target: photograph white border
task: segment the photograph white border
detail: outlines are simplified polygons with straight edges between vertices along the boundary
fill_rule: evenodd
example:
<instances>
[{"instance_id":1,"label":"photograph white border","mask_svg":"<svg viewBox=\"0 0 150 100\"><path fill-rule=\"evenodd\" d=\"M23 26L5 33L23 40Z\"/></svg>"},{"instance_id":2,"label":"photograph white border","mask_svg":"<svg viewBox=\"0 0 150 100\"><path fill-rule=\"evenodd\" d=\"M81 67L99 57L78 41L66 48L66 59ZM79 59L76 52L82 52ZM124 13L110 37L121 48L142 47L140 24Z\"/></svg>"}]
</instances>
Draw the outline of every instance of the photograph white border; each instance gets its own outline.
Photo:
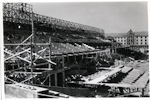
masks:
<instances>
[{"instance_id":1,"label":"photograph white border","mask_svg":"<svg viewBox=\"0 0 150 100\"><path fill-rule=\"evenodd\" d=\"M136 1L141 2L148 2L148 31L149 33L150 26L149 22L150 23L149 17L150 15L150 5L149 0L0 0L0 86L1 84L0 89L0 99L5 100L5 99L7 100L5 97L4 96L4 66L3 59L4 61L3 46L3 17L2 6L3 2L28 2L26 3L31 2L40 2L38 3L43 2L138 2ZM122 99L126 100L126 99L130 100L129 99L135 100L140 99L144 100L143 99L147 100L145 99L149 100L150 98L132 98L126 97L128 98L99 98L98 99L105 100L110 99L108 100L114 99L118 100ZM68 98L72 100L79 99L83 100L88 99L92 99L90 98ZM16 99L20 100L20 98L12 98L8 99L9 100L18 100ZM34 99L27 98L28 100L32 100ZM93 99L97 99L97 98L91 98ZM39 98L35 99L34 100L39 100L37 99ZM41 99L44 100L48 100L46 99ZM21 100L25 100L27 99L23 99ZM150 45L150 40L149 43ZM63 100L62 98L61 100Z\"/></svg>"}]
</instances>

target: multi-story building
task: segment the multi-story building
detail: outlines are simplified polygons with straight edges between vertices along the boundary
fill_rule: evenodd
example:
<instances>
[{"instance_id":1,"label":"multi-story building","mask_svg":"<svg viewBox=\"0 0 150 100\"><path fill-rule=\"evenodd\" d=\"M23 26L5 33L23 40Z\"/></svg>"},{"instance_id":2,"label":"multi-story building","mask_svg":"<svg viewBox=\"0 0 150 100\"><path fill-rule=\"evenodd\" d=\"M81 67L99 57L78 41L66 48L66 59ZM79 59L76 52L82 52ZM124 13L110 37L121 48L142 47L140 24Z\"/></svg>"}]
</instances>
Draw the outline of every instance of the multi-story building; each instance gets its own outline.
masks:
<instances>
[{"instance_id":1,"label":"multi-story building","mask_svg":"<svg viewBox=\"0 0 150 100\"><path fill-rule=\"evenodd\" d=\"M111 36L112 36L116 42L120 43L123 45L121 46L128 47L131 49L143 52L147 52L148 50L148 32L143 31L141 32L134 32L130 29L127 33L112 33L108 35Z\"/></svg>"}]
</instances>

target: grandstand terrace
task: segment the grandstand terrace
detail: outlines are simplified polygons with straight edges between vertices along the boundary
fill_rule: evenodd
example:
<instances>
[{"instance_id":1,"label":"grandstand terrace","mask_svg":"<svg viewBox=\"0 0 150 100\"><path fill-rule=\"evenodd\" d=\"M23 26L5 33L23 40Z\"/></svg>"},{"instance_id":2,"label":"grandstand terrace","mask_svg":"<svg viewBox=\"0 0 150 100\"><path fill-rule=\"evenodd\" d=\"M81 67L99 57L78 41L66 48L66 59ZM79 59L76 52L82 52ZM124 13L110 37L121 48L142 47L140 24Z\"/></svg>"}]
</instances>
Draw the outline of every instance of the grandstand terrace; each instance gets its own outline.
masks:
<instances>
[{"instance_id":1,"label":"grandstand terrace","mask_svg":"<svg viewBox=\"0 0 150 100\"><path fill-rule=\"evenodd\" d=\"M32 5L24 3L4 3L3 6L4 6L3 11L4 30L5 31L4 35L9 34L19 34L23 35L26 34L30 35L31 33L31 22L33 18L35 34L39 35L43 34L47 36L51 36L52 37L52 41L61 42L89 42L90 40L91 44L93 42L99 42L97 43L103 42L103 43L105 42L100 39L104 39L104 31L105 30L94 27L77 23L72 22L56 18L46 16L35 13L33 11Z\"/></svg>"}]
</instances>

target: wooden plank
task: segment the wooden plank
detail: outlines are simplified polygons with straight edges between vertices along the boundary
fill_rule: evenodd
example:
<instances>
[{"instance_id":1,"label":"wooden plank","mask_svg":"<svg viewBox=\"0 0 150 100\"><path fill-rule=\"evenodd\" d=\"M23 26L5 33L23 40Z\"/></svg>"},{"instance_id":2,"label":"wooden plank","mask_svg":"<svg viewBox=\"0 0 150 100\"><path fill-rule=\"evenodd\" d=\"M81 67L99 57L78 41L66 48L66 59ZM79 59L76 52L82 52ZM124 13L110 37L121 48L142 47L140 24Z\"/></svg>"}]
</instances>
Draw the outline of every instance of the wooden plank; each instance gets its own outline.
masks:
<instances>
[{"instance_id":1,"label":"wooden plank","mask_svg":"<svg viewBox=\"0 0 150 100\"><path fill-rule=\"evenodd\" d=\"M19 56L15 56L18 58L21 60L22 60L31 64L31 61L28 60ZM14 55L14 54L9 52L5 50L4 51L4 52L10 55ZM35 63L34 64L35 66Z\"/></svg>"},{"instance_id":2,"label":"wooden plank","mask_svg":"<svg viewBox=\"0 0 150 100\"><path fill-rule=\"evenodd\" d=\"M4 44L4 46L24 46L22 45L28 46L32 44L30 43L22 43L24 44L19 43L15 43L11 44L12 43L6 43L8 44ZM35 43L35 45L48 46L50 44L46 43Z\"/></svg>"},{"instance_id":3,"label":"wooden plank","mask_svg":"<svg viewBox=\"0 0 150 100\"><path fill-rule=\"evenodd\" d=\"M40 70L53 70L50 68L33 68L31 69Z\"/></svg>"},{"instance_id":4,"label":"wooden plank","mask_svg":"<svg viewBox=\"0 0 150 100\"><path fill-rule=\"evenodd\" d=\"M17 71L12 72L15 74L20 74L18 73L23 74L31 74L31 72L27 72ZM33 72L33 74L42 74L42 72Z\"/></svg>"},{"instance_id":5,"label":"wooden plank","mask_svg":"<svg viewBox=\"0 0 150 100\"><path fill-rule=\"evenodd\" d=\"M25 50L15 54L11 54L13 55L3 60L5 61L17 56L30 50L30 48L29 48Z\"/></svg>"},{"instance_id":6,"label":"wooden plank","mask_svg":"<svg viewBox=\"0 0 150 100\"><path fill-rule=\"evenodd\" d=\"M33 34L32 34L21 43L19 44L24 44L27 40L31 38ZM15 49L19 48L20 45L18 45Z\"/></svg>"},{"instance_id":7,"label":"wooden plank","mask_svg":"<svg viewBox=\"0 0 150 100\"><path fill-rule=\"evenodd\" d=\"M35 54L35 56L45 60L52 64L56 65L56 63L45 58L44 58L36 53L33 53L34 56ZM28 51L26 52L30 53L32 52Z\"/></svg>"}]
</instances>

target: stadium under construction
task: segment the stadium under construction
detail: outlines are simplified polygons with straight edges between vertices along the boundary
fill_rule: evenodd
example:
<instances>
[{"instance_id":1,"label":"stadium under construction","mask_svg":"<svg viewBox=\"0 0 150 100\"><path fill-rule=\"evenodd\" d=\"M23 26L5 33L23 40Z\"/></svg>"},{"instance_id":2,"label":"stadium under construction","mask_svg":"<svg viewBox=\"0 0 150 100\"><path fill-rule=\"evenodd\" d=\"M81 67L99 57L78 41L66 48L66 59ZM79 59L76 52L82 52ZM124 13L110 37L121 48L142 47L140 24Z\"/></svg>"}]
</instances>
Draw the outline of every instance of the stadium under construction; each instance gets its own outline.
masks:
<instances>
[{"instance_id":1,"label":"stadium under construction","mask_svg":"<svg viewBox=\"0 0 150 100\"><path fill-rule=\"evenodd\" d=\"M104 34L104 30L94 27L51 17L41 15L34 13L32 5L25 3L3 3L3 14L4 36L4 51L5 59L4 57L5 89L5 95L8 99L9 97L24 98L62 98L85 97L114 97L137 96L148 96L149 88L149 79L148 64L148 60L136 60L131 57L122 57L122 55L117 59L112 55L117 52L116 48L122 48L121 45L105 38Z\"/></svg>"}]
</instances>

